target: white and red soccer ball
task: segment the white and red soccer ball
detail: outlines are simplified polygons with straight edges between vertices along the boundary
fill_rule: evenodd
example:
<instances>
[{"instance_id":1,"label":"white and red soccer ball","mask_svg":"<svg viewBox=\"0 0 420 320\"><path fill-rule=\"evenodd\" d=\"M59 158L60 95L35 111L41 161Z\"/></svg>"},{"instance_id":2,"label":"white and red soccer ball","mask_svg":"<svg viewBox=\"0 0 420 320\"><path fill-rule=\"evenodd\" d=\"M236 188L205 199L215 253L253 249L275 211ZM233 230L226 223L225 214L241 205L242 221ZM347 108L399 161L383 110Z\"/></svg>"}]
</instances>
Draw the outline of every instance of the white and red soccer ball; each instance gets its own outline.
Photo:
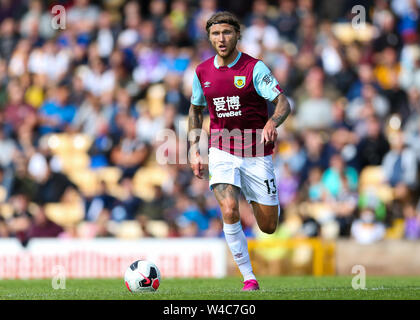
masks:
<instances>
[{"instance_id":1,"label":"white and red soccer ball","mask_svg":"<svg viewBox=\"0 0 420 320\"><path fill-rule=\"evenodd\" d=\"M124 278L125 284L128 290L133 293L144 292L153 292L157 290L160 284L161 278L160 272L157 266L153 263L149 261L145 260L137 260L130 265L127 269L125 273Z\"/></svg>"}]
</instances>

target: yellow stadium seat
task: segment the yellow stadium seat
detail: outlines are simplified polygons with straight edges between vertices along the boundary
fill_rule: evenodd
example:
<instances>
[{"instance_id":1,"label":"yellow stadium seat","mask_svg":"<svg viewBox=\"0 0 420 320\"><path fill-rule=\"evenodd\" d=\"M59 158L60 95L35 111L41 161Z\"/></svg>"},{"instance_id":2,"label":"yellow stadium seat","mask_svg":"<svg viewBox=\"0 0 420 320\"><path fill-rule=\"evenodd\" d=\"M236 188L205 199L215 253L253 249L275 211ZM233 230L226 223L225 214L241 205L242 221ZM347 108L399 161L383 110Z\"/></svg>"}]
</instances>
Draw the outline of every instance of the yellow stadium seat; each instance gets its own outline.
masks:
<instances>
[{"instance_id":1,"label":"yellow stadium seat","mask_svg":"<svg viewBox=\"0 0 420 320\"><path fill-rule=\"evenodd\" d=\"M394 220L391 227L386 230L386 233L385 238L388 239L401 239L404 237L405 227L405 222L403 218L399 218Z\"/></svg>"},{"instance_id":2,"label":"yellow stadium seat","mask_svg":"<svg viewBox=\"0 0 420 320\"><path fill-rule=\"evenodd\" d=\"M161 186L168 178L168 172L162 167L158 165L153 166L140 168L136 173L133 179L134 187L134 191L136 195L144 199L149 200L153 199L154 195L154 186L158 185Z\"/></svg>"},{"instance_id":3,"label":"yellow stadium seat","mask_svg":"<svg viewBox=\"0 0 420 320\"><path fill-rule=\"evenodd\" d=\"M135 239L139 238L143 236L143 232L141 229L140 225L137 221L133 220L135 221L123 221L117 224L115 232L117 237L117 238L126 239Z\"/></svg>"},{"instance_id":4,"label":"yellow stadium seat","mask_svg":"<svg viewBox=\"0 0 420 320\"><path fill-rule=\"evenodd\" d=\"M59 134L52 134L48 136L47 140L47 144L51 151L55 154L66 154L71 153L72 149L73 149L72 145L72 141L70 135L65 133L61 133Z\"/></svg>"},{"instance_id":5,"label":"yellow stadium seat","mask_svg":"<svg viewBox=\"0 0 420 320\"><path fill-rule=\"evenodd\" d=\"M75 225L83 220L84 216L84 207L82 203L74 203L70 204L66 203L49 203L45 205L45 213L48 218L54 222L62 226L71 226Z\"/></svg>"},{"instance_id":6,"label":"yellow stadium seat","mask_svg":"<svg viewBox=\"0 0 420 320\"><path fill-rule=\"evenodd\" d=\"M89 136L85 134L79 133L71 137L72 142L72 146L74 149L75 150L86 153L89 149L93 141L93 139Z\"/></svg>"},{"instance_id":7,"label":"yellow stadium seat","mask_svg":"<svg viewBox=\"0 0 420 320\"><path fill-rule=\"evenodd\" d=\"M161 84L155 84L151 86L150 86L148 90L147 89L147 94L146 98L149 111L152 117L154 118L162 115L164 111L164 99L166 92L165 86Z\"/></svg>"},{"instance_id":8,"label":"yellow stadium seat","mask_svg":"<svg viewBox=\"0 0 420 320\"><path fill-rule=\"evenodd\" d=\"M95 172L89 169L77 170L79 169L75 170L71 170L68 174L70 180L74 182L79 188L84 195L89 196L95 195L99 190L99 182L97 176Z\"/></svg>"},{"instance_id":9,"label":"yellow stadium seat","mask_svg":"<svg viewBox=\"0 0 420 320\"><path fill-rule=\"evenodd\" d=\"M361 171L359 181L359 193L361 194L365 192L372 192L377 195L380 199L386 203L388 203L393 200L393 189L386 181L382 166L367 166Z\"/></svg>"},{"instance_id":10,"label":"yellow stadium seat","mask_svg":"<svg viewBox=\"0 0 420 320\"><path fill-rule=\"evenodd\" d=\"M58 157L62 167L62 171L67 173L68 172L76 170L88 168L90 164L90 158L87 153L74 151L73 152L64 154L58 154L57 157Z\"/></svg>"},{"instance_id":11,"label":"yellow stadium seat","mask_svg":"<svg viewBox=\"0 0 420 320\"><path fill-rule=\"evenodd\" d=\"M104 167L96 169L95 171L99 180L101 181L105 181L105 183L110 184L118 184L119 179L122 175L122 171L120 168L116 167L108 166L110 167Z\"/></svg>"},{"instance_id":12,"label":"yellow stadium seat","mask_svg":"<svg viewBox=\"0 0 420 320\"><path fill-rule=\"evenodd\" d=\"M375 185L373 186L379 185L385 183L385 178L383 170L381 166L367 166L361 171L360 176L360 186L362 187L368 185Z\"/></svg>"},{"instance_id":13,"label":"yellow stadium seat","mask_svg":"<svg viewBox=\"0 0 420 320\"><path fill-rule=\"evenodd\" d=\"M4 186L0 186L0 203L1 203L5 202L7 195L7 191L5 187Z\"/></svg>"},{"instance_id":14,"label":"yellow stadium seat","mask_svg":"<svg viewBox=\"0 0 420 320\"><path fill-rule=\"evenodd\" d=\"M13 213L13 206L11 204L7 203L1 203L0 206L0 214L3 218L7 219L11 217L12 217Z\"/></svg>"},{"instance_id":15,"label":"yellow stadium seat","mask_svg":"<svg viewBox=\"0 0 420 320\"><path fill-rule=\"evenodd\" d=\"M149 220L147 223L147 231L154 236L160 238L164 238L168 236L169 230L168 224L164 221L158 220Z\"/></svg>"}]
</instances>

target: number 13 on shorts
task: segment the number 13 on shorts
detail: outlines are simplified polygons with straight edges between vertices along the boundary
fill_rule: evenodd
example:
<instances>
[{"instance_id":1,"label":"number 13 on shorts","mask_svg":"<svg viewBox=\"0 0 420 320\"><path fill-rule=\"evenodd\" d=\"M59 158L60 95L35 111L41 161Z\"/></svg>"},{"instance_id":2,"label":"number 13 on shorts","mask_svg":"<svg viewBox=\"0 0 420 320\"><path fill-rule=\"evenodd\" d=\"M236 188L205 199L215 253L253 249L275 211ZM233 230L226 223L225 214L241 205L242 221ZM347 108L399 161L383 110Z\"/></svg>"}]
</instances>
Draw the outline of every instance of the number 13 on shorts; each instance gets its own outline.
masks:
<instances>
[{"instance_id":1,"label":"number 13 on shorts","mask_svg":"<svg viewBox=\"0 0 420 320\"><path fill-rule=\"evenodd\" d=\"M265 185L266 183L267 189L267 194L276 194L277 192L276 184L274 179L270 179L270 180L269 181L268 179L264 180Z\"/></svg>"}]
</instances>

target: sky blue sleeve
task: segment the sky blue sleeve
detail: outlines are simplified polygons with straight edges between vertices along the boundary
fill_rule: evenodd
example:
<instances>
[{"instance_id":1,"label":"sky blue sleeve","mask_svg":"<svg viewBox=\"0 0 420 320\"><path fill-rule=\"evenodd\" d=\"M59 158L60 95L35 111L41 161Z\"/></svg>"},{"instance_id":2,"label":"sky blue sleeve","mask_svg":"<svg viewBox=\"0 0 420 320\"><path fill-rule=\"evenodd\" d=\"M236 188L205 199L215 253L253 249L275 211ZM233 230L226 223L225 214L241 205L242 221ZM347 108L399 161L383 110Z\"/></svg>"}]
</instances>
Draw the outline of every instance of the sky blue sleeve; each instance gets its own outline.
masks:
<instances>
[{"instance_id":1,"label":"sky blue sleeve","mask_svg":"<svg viewBox=\"0 0 420 320\"><path fill-rule=\"evenodd\" d=\"M198 106L207 106L207 103L201 86L200 82L196 73L194 73L193 83L192 85L192 89L191 104Z\"/></svg>"},{"instance_id":2,"label":"sky blue sleeve","mask_svg":"<svg viewBox=\"0 0 420 320\"><path fill-rule=\"evenodd\" d=\"M256 92L262 97L267 100L272 101L279 95L282 91L277 80L273 75L270 70L262 61L258 61L254 66L253 75L253 81Z\"/></svg>"}]
</instances>

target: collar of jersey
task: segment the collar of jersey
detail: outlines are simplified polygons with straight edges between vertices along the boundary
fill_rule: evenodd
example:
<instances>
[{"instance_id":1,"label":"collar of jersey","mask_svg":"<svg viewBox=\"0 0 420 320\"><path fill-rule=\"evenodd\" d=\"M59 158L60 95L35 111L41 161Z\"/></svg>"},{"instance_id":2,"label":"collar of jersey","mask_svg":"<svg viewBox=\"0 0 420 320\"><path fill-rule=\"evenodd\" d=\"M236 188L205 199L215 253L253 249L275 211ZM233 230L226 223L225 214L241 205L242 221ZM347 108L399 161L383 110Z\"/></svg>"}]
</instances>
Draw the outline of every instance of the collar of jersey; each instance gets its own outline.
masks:
<instances>
[{"instance_id":1,"label":"collar of jersey","mask_svg":"<svg viewBox=\"0 0 420 320\"><path fill-rule=\"evenodd\" d=\"M237 56L233 62L227 65L227 67L231 68L232 67L237 63L240 58L242 53L239 51ZM214 65L216 69L219 69L219 66L217 62L217 55L215 55L214 60Z\"/></svg>"}]
</instances>

